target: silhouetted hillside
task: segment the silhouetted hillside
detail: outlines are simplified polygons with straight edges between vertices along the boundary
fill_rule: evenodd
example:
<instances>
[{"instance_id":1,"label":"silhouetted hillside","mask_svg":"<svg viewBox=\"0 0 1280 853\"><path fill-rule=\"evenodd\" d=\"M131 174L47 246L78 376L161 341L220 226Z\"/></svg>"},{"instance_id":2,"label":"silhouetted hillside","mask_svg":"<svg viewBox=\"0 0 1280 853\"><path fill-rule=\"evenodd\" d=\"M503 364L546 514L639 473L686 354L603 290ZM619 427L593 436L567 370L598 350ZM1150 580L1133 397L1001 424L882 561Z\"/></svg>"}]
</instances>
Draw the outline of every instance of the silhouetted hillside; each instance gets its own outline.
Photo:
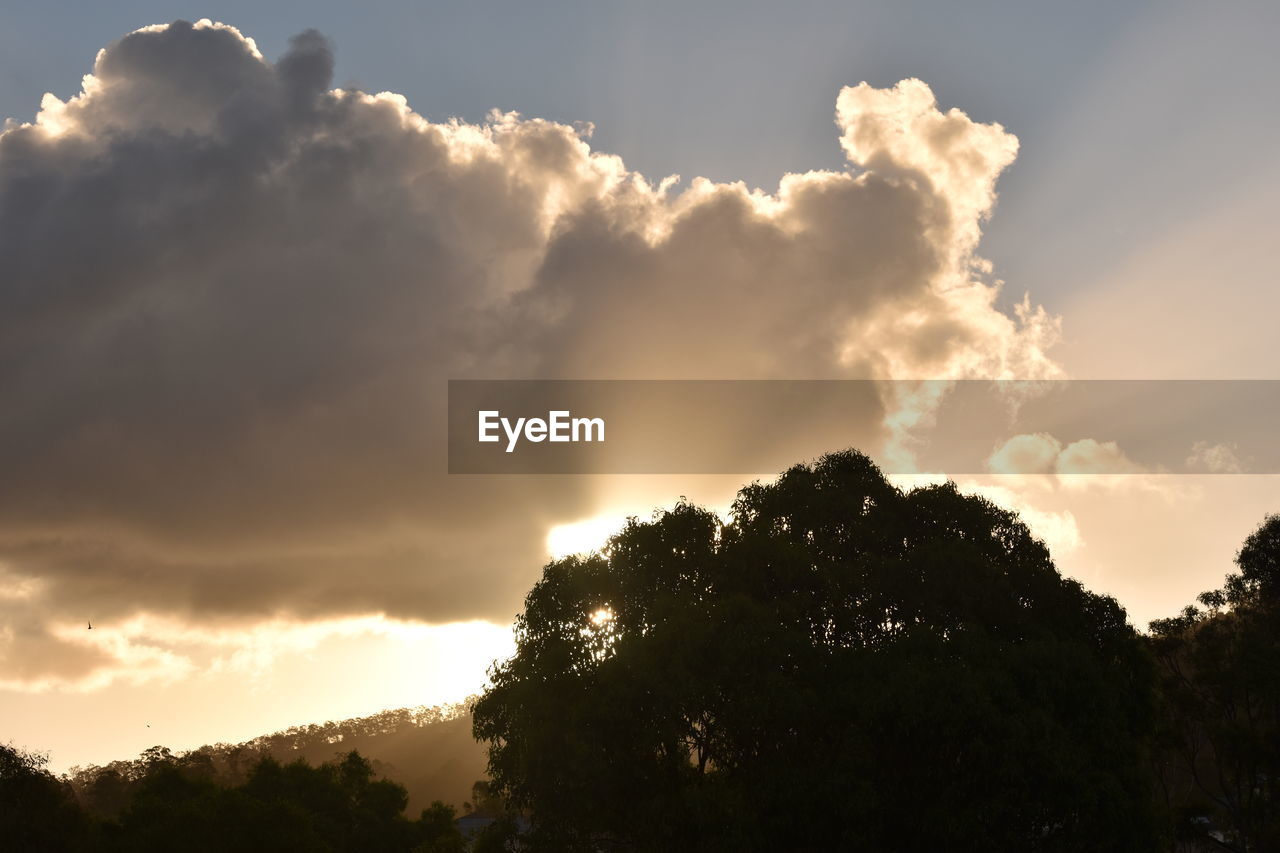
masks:
<instances>
[{"instance_id":1,"label":"silhouetted hillside","mask_svg":"<svg viewBox=\"0 0 1280 853\"><path fill-rule=\"evenodd\" d=\"M409 795L408 814L416 814L436 799L458 806L470 798L472 785L485 775L484 749L472 739L469 700L455 704L390 710L364 717L294 727L237 744L217 743L176 755L164 747L153 747L135 759L84 768L73 768L68 776L78 795L94 811L111 816L122 803L125 790L159 760L178 759L185 765L202 765L215 780L225 784L242 784L254 763L262 756L270 756L285 764L300 758L315 766L355 750L368 759L378 774L404 785Z\"/></svg>"}]
</instances>

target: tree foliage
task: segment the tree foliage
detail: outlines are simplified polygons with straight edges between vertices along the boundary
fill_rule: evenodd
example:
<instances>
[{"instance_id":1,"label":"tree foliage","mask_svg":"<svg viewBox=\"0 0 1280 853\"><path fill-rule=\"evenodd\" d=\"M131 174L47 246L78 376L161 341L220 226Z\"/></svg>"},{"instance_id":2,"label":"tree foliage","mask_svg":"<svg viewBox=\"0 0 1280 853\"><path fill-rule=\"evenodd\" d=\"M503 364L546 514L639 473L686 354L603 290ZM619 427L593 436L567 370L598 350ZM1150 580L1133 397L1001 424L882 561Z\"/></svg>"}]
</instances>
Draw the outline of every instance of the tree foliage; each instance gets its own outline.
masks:
<instances>
[{"instance_id":1,"label":"tree foliage","mask_svg":"<svg viewBox=\"0 0 1280 853\"><path fill-rule=\"evenodd\" d=\"M239 743L218 743L175 754L161 746L152 747L135 759L114 761L104 766L71 767L68 779L78 796L96 816L118 817L139 781L153 769L158 759L180 765L187 773L196 773L224 787L243 785L258 762L268 757L287 765L300 759L319 765L340 752L360 751L379 775L394 779L408 788L411 810L418 810L437 799L455 801L462 798L483 767L483 757L470 736L469 702L388 710L364 717L297 726Z\"/></svg>"},{"instance_id":2,"label":"tree foliage","mask_svg":"<svg viewBox=\"0 0 1280 853\"><path fill-rule=\"evenodd\" d=\"M1190 606L1179 616L1151 623L1151 643L1160 664L1163 718L1161 776L1169 802L1179 819L1179 835L1205 841L1218 848L1242 851L1280 850L1280 677L1280 516L1270 516L1244 543L1235 560L1239 571L1228 575L1223 586L1200 595L1200 607Z\"/></svg>"},{"instance_id":3,"label":"tree foliage","mask_svg":"<svg viewBox=\"0 0 1280 853\"><path fill-rule=\"evenodd\" d=\"M490 772L498 792L533 815L532 844L543 849L872 850L1151 850L1158 836L1146 747L1153 711L1151 662L1115 600L1090 593L1056 571L1046 549L1014 515L946 484L902 493L864 456L850 450L789 470L774 483L741 489L728 522L685 502L645 523L633 519L600 553L548 563L517 621L517 653L492 671L493 685L474 707L475 734L489 744Z\"/></svg>"},{"instance_id":4,"label":"tree foliage","mask_svg":"<svg viewBox=\"0 0 1280 853\"><path fill-rule=\"evenodd\" d=\"M85 804L77 801L72 786L45 773L39 757L5 746L0 753L0 850L61 850L142 853L149 851L297 851L303 853L459 853L465 848L450 807L436 801L414 821L404 815L408 795L402 785L377 777L371 763L355 751L315 767L299 760L285 765L268 756L257 759L240 784L222 784L207 753L195 752L176 756L164 747L154 747L125 769L105 769L84 792Z\"/></svg>"},{"instance_id":5,"label":"tree foliage","mask_svg":"<svg viewBox=\"0 0 1280 853\"><path fill-rule=\"evenodd\" d=\"M80 808L69 785L51 775L46 769L47 757L9 744L0 746L0 850L71 851L84 849L92 840L90 821Z\"/></svg>"}]
</instances>

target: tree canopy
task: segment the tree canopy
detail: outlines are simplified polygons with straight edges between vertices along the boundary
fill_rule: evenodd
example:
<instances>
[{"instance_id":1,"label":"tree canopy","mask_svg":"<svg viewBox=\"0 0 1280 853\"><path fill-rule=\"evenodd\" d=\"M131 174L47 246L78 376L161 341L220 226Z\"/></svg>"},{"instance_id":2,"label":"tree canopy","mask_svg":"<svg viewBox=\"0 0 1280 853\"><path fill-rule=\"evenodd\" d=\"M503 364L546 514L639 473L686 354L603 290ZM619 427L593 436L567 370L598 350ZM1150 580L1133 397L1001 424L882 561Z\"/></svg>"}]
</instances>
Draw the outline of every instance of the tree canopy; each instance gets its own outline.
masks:
<instances>
[{"instance_id":1,"label":"tree canopy","mask_svg":"<svg viewBox=\"0 0 1280 853\"><path fill-rule=\"evenodd\" d=\"M1208 841L1217 849L1247 851L1280 849L1280 685L1280 516L1270 516L1246 539L1235 560L1239 571L1228 575L1223 586L1200 595L1200 606L1189 606L1179 616L1151 623L1151 642L1160 664L1162 695L1162 728L1161 773L1164 791L1178 821L1179 836Z\"/></svg>"},{"instance_id":2,"label":"tree canopy","mask_svg":"<svg viewBox=\"0 0 1280 853\"><path fill-rule=\"evenodd\" d=\"M1059 575L1046 549L1013 514L947 484L900 491L864 455L849 450L792 468L774 482L741 489L728 522L684 501L644 523L633 518L602 552L549 562L516 621L517 652L492 671L492 685L474 707L474 731L489 747L490 773L497 791L534 817L530 842L541 849L726 850L1145 850L1156 846L1158 833L1147 748L1153 710L1151 659L1117 603Z\"/></svg>"},{"instance_id":3,"label":"tree canopy","mask_svg":"<svg viewBox=\"0 0 1280 853\"><path fill-rule=\"evenodd\" d=\"M71 851L84 849L91 839L90 822L81 809L69 784L56 778L46 770L47 756L12 745L0 745L0 849L9 850Z\"/></svg>"},{"instance_id":4,"label":"tree canopy","mask_svg":"<svg viewBox=\"0 0 1280 853\"><path fill-rule=\"evenodd\" d=\"M238 743L212 743L187 752L170 753L162 747L153 747L137 758L70 769L68 778L78 797L96 814L115 818L125 806L136 784L154 768L156 758L164 756L183 767L201 767L201 774L224 787L242 785L258 761L269 756L285 766L301 759L310 764L322 764L339 752L359 751L379 775L404 785L409 796L408 813L416 813L436 800L456 803L463 799L484 770L484 753L471 736L470 700L455 703L385 710L369 716L295 726Z\"/></svg>"},{"instance_id":5,"label":"tree canopy","mask_svg":"<svg viewBox=\"0 0 1280 853\"><path fill-rule=\"evenodd\" d=\"M147 851L297 851L301 853L461 853L466 845L454 822L454 809L436 801L413 821L404 815L408 797L403 785L377 777L370 762L354 750L316 767L299 760L285 765L268 756L258 757L239 784L220 779L208 753L198 751L177 755L162 746L148 749L127 775L113 769L101 772L92 786L76 791L69 781L56 779L44 770L42 757L11 747L0 747L0 849L20 851L92 851L140 853Z\"/></svg>"}]
</instances>

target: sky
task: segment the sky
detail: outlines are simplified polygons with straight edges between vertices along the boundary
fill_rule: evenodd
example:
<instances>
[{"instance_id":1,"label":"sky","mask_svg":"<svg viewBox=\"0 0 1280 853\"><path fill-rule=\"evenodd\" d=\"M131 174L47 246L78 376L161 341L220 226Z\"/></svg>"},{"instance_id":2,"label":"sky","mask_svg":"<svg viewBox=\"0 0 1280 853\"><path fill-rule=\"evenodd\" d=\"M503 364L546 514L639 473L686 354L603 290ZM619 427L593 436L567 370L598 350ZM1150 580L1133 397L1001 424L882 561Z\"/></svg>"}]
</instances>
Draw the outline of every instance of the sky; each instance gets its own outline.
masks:
<instances>
[{"instance_id":1,"label":"sky","mask_svg":"<svg viewBox=\"0 0 1280 853\"><path fill-rule=\"evenodd\" d=\"M509 622L549 553L594 546L621 520L687 496L723 510L743 478L448 478L437 470L444 378L710 378L948 377L1229 379L1276 377L1274 257L1280 118L1272 107L1280 10L1267 3L947 3L203 4L5 4L0 16L0 199L0 468L0 736L50 753L55 768L130 756L159 741L174 748L247 738L289 725L456 699L482 686L486 664L511 649ZM1121 600L1136 625L1173 612L1222 579L1240 542L1280 500L1275 476L1059 476L1064 460L1128 458L1101 433L1089 445L1035 435L993 450L992 475L960 478L960 486L1018 509L1067 573Z\"/></svg>"}]
</instances>

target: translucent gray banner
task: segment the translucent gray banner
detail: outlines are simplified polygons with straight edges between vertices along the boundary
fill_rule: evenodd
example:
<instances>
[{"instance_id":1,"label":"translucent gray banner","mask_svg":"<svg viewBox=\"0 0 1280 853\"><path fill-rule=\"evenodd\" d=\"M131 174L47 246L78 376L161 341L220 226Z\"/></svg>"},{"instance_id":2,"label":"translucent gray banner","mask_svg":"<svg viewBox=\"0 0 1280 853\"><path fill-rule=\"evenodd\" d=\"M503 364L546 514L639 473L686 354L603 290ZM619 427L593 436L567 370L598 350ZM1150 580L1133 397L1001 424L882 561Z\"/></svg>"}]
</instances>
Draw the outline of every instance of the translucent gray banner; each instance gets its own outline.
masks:
<instances>
[{"instance_id":1,"label":"translucent gray banner","mask_svg":"<svg viewBox=\"0 0 1280 853\"><path fill-rule=\"evenodd\" d=\"M1280 380L883 381L879 380L453 380L449 382L448 462L450 474L748 474L773 472L831 450L855 447L871 454L891 473L1201 474L1280 473Z\"/></svg>"}]
</instances>

